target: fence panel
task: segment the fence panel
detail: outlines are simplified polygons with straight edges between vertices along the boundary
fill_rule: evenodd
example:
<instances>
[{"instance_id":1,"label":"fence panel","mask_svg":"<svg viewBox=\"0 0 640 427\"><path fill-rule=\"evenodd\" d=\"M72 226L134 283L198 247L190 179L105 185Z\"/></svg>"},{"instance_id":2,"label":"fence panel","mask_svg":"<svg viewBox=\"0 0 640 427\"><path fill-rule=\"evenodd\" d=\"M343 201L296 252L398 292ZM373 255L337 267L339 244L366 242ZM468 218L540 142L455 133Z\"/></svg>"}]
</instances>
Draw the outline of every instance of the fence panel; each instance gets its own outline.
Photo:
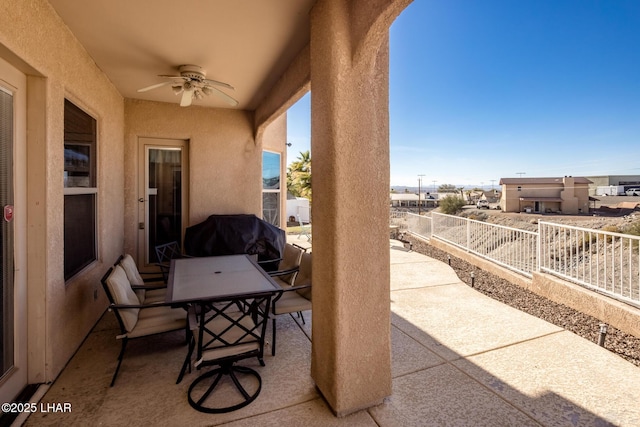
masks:
<instances>
[{"instance_id":1,"label":"fence panel","mask_svg":"<svg viewBox=\"0 0 640 427\"><path fill-rule=\"evenodd\" d=\"M436 213L432 213L433 221L433 237L437 238L462 248L477 255L525 275L531 277L533 272L538 269L537 252L537 233L529 231L483 222L455 216Z\"/></svg>"},{"instance_id":2,"label":"fence panel","mask_svg":"<svg viewBox=\"0 0 640 427\"><path fill-rule=\"evenodd\" d=\"M428 216L419 215L411 213L407 213L407 231L420 237L427 239L431 238L432 232L432 218Z\"/></svg>"},{"instance_id":3,"label":"fence panel","mask_svg":"<svg viewBox=\"0 0 640 427\"><path fill-rule=\"evenodd\" d=\"M421 216L406 212L394 212L391 216L391 224L399 226L400 232L409 232L424 238L436 238L529 277L536 271L545 272L576 283L640 308L640 237L629 235L541 221L538 225L538 233L434 212L427 216Z\"/></svg>"},{"instance_id":4,"label":"fence panel","mask_svg":"<svg viewBox=\"0 0 640 427\"><path fill-rule=\"evenodd\" d=\"M431 239L432 221L430 216L419 215L409 212L392 210L390 214L390 225L397 227L398 233L404 233L409 232L425 239Z\"/></svg>"},{"instance_id":5,"label":"fence panel","mask_svg":"<svg viewBox=\"0 0 640 427\"><path fill-rule=\"evenodd\" d=\"M640 237L610 232L544 222L540 222L539 227L542 244L540 270L566 279L634 305L640 305L640 260L639 251Z\"/></svg>"}]
</instances>

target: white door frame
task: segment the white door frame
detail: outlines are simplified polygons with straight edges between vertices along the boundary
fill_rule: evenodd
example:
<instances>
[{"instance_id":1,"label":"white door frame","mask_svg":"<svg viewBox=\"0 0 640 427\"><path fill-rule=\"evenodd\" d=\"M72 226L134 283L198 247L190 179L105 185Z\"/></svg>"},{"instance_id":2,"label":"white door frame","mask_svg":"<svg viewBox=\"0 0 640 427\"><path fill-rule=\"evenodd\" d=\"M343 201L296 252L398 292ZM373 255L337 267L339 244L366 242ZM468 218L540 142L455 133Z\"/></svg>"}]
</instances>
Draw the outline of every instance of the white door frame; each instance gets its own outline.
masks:
<instances>
[{"instance_id":1,"label":"white door frame","mask_svg":"<svg viewBox=\"0 0 640 427\"><path fill-rule=\"evenodd\" d=\"M26 76L0 57L0 89L13 95L14 102L13 178L13 219L14 243L13 247L14 269L14 308L14 360L13 365L4 376L0 377L0 402L10 402L28 383L27 332L28 328L27 309L27 274L26 251L27 229L26 194L27 183L26 162Z\"/></svg>"},{"instance_id":2,"label":"white door frame","mask_svg":"<svg viewBox=\"0 0 640 427\"><path fill-rule=\"evenodd\" d=\"M149 198L148 177L149 173L148 166L148 157L149 149L180 149L182 154L181 159L181 169L182 173L181 184L182 203L181 212L182 221L181 236L184 237L188 216L189 184L188 186L189 169L188 158L189 160L188 145L188 140L139 137L138 142L138 156L139 162L138 169L139 173L138 184L138 250L138 264L141 269L146 269L151 266L146 263L149 258L147 243L149 240L149 206L148 202Z\"/></svg>"}]
</instances>

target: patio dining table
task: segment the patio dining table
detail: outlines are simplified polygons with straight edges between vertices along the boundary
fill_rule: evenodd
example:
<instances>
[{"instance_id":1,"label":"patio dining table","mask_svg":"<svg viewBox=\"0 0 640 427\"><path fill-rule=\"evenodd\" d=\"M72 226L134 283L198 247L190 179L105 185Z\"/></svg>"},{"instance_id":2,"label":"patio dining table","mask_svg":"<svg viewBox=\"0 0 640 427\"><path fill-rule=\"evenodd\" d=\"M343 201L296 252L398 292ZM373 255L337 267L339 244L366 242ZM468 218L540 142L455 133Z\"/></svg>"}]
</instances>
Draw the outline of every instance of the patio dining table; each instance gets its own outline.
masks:
<instances>
[{"instance_id":1,"label":"patio dining table","mask_svg":"<svg viewBox=\"0 0 640 427\"><path fill-rule=\"evenodd\" d=\"M227 255L221 256L182 258L172 260L168 281L166 302L180 304L207 301L223 301L235 298L245 297L250 298L254 294L266 292L275 292L281 289L276 282L248 255Z\"/></svg>"},{"instance_id":2,"label":"patio dining table","mask_svg":"<svg viewBox=\"0 0 640 427\"><path fill-rule=\"evenodd\" d=\"M197 318L199 338L198 355L199 363L203 361L202 356L224 353L219 363L215 355L207 364L219 365L219 368L201 375L193 381L188 393L189 403L197 410L214 413L227 412L247 405L257 397L261 388L261 379L258 373L246 367L234 366L233 351L240 351L239 359L256 356L263 367L264 332L269 312L270 294L275 294L281 290L278 284L248 255L227 255L206 257L184 258L172 260L169 275L166 302L183 306L188 303L199 309L193 311L193 318ZM212 392L222 375L229 375L245 398L238 404L220 407L205 407L204 402ZM252 375L257 378L258 384L257 390L251 395L240 386L235 376L236 372ZM201 399L192 398L192 391L198 383L215 374L219 375ZM180 381L189 363L196 340L192 339L188 354L178 379ZM227 333L233 329L240 330L238 341L228 338ZM228 322L216 332L213 327L218 322ZM247 336L255 344L246 344ZM203 339L202 333L208 334L209 338ZM238 310L237 306L248 308Z\"/></svg>"}]
</instances>

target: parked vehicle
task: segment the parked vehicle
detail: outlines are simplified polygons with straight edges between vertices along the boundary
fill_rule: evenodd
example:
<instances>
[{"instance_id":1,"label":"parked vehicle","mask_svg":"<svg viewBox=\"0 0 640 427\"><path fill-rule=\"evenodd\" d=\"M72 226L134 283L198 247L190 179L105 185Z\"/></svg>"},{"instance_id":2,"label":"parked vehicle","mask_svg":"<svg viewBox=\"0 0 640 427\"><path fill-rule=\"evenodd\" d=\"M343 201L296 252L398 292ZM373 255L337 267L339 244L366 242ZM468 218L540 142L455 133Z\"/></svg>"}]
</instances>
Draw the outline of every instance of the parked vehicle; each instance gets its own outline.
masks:
<instances>
[{"instance_id":1,"label":"parked vehicle","mask_svg":"<svg viewBox=\"0 0 640 427\"><path fill-rule=\"evenodd\" d=\"M598 186L596 190L596 196L610 196L625 195L625 187L622 185L610 185L606 186Z\"/></svg>"},{"instance_id":2,"label":"parked vehicle","mask_svg":"<svg viewBox=\"0 0 640 427\"><path fill-rule=\"evenodd\" d=\"M625 194L628 196L640 196L640 188L630 188L626 190Z\"/></svg>"},{"instance_id":3,"label":"parked vehicle","mask_svg":"<svg viewBox=\"0 0 640 427\"><path fill-rule=\"evenodd\" d=\"M489 209L489 202L486 200L478 200L476 204L476 207L479 209L486 208L484 209Z\"/></svg>"}]
</instances>

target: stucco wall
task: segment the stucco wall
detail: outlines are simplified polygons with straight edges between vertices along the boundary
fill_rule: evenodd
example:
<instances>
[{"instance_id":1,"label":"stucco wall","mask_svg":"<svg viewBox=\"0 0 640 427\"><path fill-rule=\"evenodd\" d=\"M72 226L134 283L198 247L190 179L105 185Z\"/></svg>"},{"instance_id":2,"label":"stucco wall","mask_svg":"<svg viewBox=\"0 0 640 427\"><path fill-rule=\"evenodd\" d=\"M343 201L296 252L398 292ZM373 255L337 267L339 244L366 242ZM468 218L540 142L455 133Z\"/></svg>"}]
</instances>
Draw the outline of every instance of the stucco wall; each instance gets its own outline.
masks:
<instances>
[{"instance_id":1,"label":"stucco wall","mask_svg":"<svg viewBox=\"0 0 640 427\"><path fill-rule=\"evenodd\" d=\"M28 237L28 242L29 382L51 381L58 374L106 308L107 301L100 287L99 280L107 266L113 262L122 249L123 216L112 214L123 210L123 146L124 112L123 99L45 0L0 1L0 55L31 76L41 76L28 79L28 115L27 158L28 178L26 207L16 207L16 215L25 215L29 210ZM66 284L63 277L63 210L64 204L63 181L64 160L63 151L64 98L69 99L97 120L98 132L98 260ZM98 298L94 299L94 290L98 290Z\"/></svg>"},{"instance_id":2,"label":"stucco wall","mask_svg":"<svg viewBox=\"0 0 640 427\"><path fill-rule=\"evenodd\" d=\"M212 214L226 214L249 213L261 217L262 155L263 145L255 143L252 114L241 110L203 108L196 106L185 108L175 104L152 102L127 99L125 103L126 128L125 135L125 250L135 254L137 239L138 174L138 137L146 137L188 140L189 158L189 210L188 225L198 224ZM265 131L264 146L277 147L276 139L281 137L280 150L284 145L284 136L286 132L286 120L276 120L269 128L274 131Z\"/></svg>"}]
</instances>

